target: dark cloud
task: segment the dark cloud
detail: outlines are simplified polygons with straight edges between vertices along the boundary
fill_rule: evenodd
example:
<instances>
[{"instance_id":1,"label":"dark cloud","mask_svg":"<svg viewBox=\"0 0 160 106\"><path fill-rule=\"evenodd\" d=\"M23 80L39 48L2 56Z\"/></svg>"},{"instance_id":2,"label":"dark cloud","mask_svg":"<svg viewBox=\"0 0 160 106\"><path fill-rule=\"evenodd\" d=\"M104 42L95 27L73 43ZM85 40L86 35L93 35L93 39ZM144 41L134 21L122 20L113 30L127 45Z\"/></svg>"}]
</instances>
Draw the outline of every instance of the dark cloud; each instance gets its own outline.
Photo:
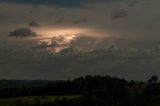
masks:
<instances>
[{"instance_id":1,"label":"dark cloud","mask_svg":"<svg viewBox=\"0 0 160 106\"><path fill-rule=\"evenodd\" d=\"M76 24L80 24L88 22L88 19L84 18L77 20L73 23Z\"/></svg>"},{"instance_id":2,"label":"dark cloud","mask_svg":"<svg viewBox=\"0 0 160 106\"><path fill-rule=\"evenodd\" d=\"M36 27L36 28L40 27L40 24L34 21L30 21L32 22L28 23L28 26L32 27Z\"/></svg>"},{"instance_id":3,"label":"dark cloud","mask_svg":"<svg viewBox=\"0 0 160 106\"><path fill-rule=\"evenodd\" d=\"M128 5L128 7L132 7L139 3L139 1L138 0L135 0L131 1Z\"/></svg>"},{"instance_id":4,"label":"dark cloud","mask_svg":"<svg viewBox=\"0 0 160 106\"><path fill-rule=\"evenodd\" d=\"M63 19L61 18L55 21L57 22L54 23L58 24L62 24L63 23Z\"/></svg>"},{"instance_id":5,"label":"dark cloud","mask_svg":"<svg viewBox=\"0 0 160 106\"><path fill-rule=\"evenodd\" d=\"M18 37L30 37L37 36L37 34L30 29L28 28L20 28L18 29L13 30L15 31L10 32L9 36Z\"/></svg>"},{"instance_id":6,"label":"dark cloud","mask_svg":"<svg viewBox=\"0 0 160 106\"><path fill-rule=\"evenodd\" d=\"M71 7L69 8L78 7L84 7L86 3L90 1L91 0L1 0L1 2L10 2L23 4L27 4L40 5L47 5L51 6L64 7Z\"/></svg>"},{"instance_id":7,"label":"dark cloud","mask_svg":"<svg viewBox=\"0 0 160 106\"><path fill-rule=\"evenodd\" d=\"M123 18L128 16L128 11L124 9L120 9L116 10L111 14L112 18Z\"/></svg>"},{"instance_id":8,"label":"dark cloud","mask_svg":"<svg viewBox=\"0 0 160 106\"><path fill-rule=\"evenodd\" d=\"M64 79L68 77L69 76L72 78L77 76L96 73L97 74L107 74L120 76L124 78L131 79L141 80L145 79L145 75L149 75L152 73L160 73L157 71L160 67L159 64L160 60L158 59L159 55L159 51L154 55L158 57L154 57L153 52L149 50L145 51L140 50L136 49L126 48L128 49L120 48L118 44L119 49L114 49L117 48L116 44L114 44L108 47L108 49L95 50L91 52L80 53L73 48L69 48L62 50L61 54L57 54L49 53L47 50L45 51L41 49L37 49L23 48L26 46L24 46L20 43L17 44L21 45L23 49L21 51L19 46L11 46L6 52L5 50L3 55L1 51L0 54L1 59L0 61L2 61L0 65L1 73L5 73L0 75L2 78L6 78L25 79L23 78L32 79L51 79L49 80L58 79ZM83 40L87 44L88 41L93 42L98 38L82 37L78 37L79 41L78 45L79 45L83 44ZM18 51L11 52L12 48L14 51L16 47ZM92 45L85 45L85 44L82 46L86 46L90 47ZM0 49L2 52L2 45L0 45ZM48 44L44 43L42 45L46 46ZM6 67L8 66L9 63L11 67ZM81 39L82 42L80 42ZM1 41L0 44L2 44ZM11 55L6 55L9 54ZM9 72L10 74L7 73Z\"/></svg>"},{"instance_id":9,"label":"dark cloud","mask_svg":"<svg viewBox=\"0 0 160 106\"><path fill-rule=\"evenodd\" d=\"M12 19L11 18L11 17L7 15L3 14L0 14L0 20Z\"/></svg>"},{"instance_id":10,"label":"dark cloud","mask_svg":"<svg viewBox=\"0 0 160 106\"><path fill-rule=\"evenodd\" d=\"M0 0L0 2L6 2L17 3L22 4L37 5L44 5L51 6L62 7L73 8L82 7L86 7L86 4L91 3L106 3L119 2L119 0ZM121 0L121 2L125 1L126 0Z\"/></svg>"},{"instance_id":11,"label":"dark cloud","mask_svg":"<svg viewBox=\"0 0 160 106\"><path fill-rule=\"evenodd\" d=\"M111 16L113 17L111 18L118 18L116 19L120 18L123 18L128 16L128 12L130 7L134 7L135 5L139 3L139 1L137 0L133 0L131 1L130 1L126 3L128 7L129 8L123 9L118 9L112 12Z\"/></svg>"},{"instance_id":12,"label":"dark cloud","mask_svg":"<svg viewBox=\"0 0 160 106\"><path fill-rule=\"evenodd\" d=\"M75 40L72 41L70 45L72 45L70 47L77 50L81 52L87 52L92 51L96 49L100 49L103 47L100 47L100 45L102 42L102 40L98 39L100 38L88 36L84 34L80 34L82 35L76 37Z\"/></svg>"},{"instance_id":13,"label":"dark cloud","mask_svg":"<svg viewBox=\"0 0 160 106\"><path fill-rule=\"evenodd\" d=\"M78 0L66 0L66 4L63 0L57 0L56 4L54 0L2 0L9 3L0 3L0 19L1 23L0 27L1 31L0 46L0 61L1 63L0 68L1 72L0 77L3 78L39 78L49 79L58 78L64 78L68 75L73 74L73 78L76 75L83 75L97 72L98 74L103 73L122 76L126 78L135 78L143 79L148 74L155 72L159 74L158 70L160 69L160 52L159 47L154 45L159 45L159 33L160 35L159 26L159 1L157 0L149 1L151 0L144 0L136 2L136 0L92 0L88 1ZM66 33L74 33L74 29L81 29L76 33L86 33L88 36L81 35L70 43L64 44L64 38L62 37L51 39L49 41L44 39L41 43L36 39L14 39L11 37L8 39L2 31L10 32L10 28L14 29L18 26L22 27L32 21L40 22L41 26L37 31L48 31L61 31L71 29L71 32L66 31ZM22 37L30 35L31 31L30 29L29 34L24 34L24 32L14 31L9 35L16 37ZM63 56L55 54L52 49L56 48L62 48L61 55L74 54L73 57L69 56ZM2 14L10 15L14 22L3 21L9 17ZM119 39L111 42L107 40L112 38ZM149 50L155 47L157 47L155 51ZM84 6L88 6L88 8L83 8ZM74 7L83 7L78 9ZM21 44L25 42L25 46ZM9 63L11 67L7 67ZM78 4L78 1L83 3ZM46 39L46 36L41 35ZM93 38L94 35L98 38ZM77 4L73 6L76 1ZM68 7L66 8L60 8L62 7ZM104 37L108 37L105 40ZM2 43L4 39L5 43ZM112 18L114 21L111 20L111 16Z\"/></svg>"}]
</instances>

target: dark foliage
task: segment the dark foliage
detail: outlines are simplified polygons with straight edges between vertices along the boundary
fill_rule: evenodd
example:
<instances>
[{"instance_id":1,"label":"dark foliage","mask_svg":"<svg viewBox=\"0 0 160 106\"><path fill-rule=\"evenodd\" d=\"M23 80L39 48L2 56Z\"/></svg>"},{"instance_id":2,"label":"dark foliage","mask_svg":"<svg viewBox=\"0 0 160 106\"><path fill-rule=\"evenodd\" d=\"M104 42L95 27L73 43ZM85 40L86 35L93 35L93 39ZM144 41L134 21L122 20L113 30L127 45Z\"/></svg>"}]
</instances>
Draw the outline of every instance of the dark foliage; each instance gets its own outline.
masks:
<instances>
[{"instance_id":1,"label":"dark foliage","mask_svg":"<svg viewBox=\"0 0 160 106\"><path fill-rule=\"evenodd\" d=\"M88 76L75 79L71 81L70 80L66 81L57 81L48 83L46 86L42 87L28 87L24 86L21 88L15 88L1 89L0 92L0 97L3 98L15 97L28 96L35 96L39 95L45 97L51 95L82 95L82 97L68 100L67 99L59 100L58 102L58 100L53 103L41 103L40 101L36 100L34 104L21 103L17 103L17 106L129 106L160 106L160 83L158 83L158 78L157 76L153 76L146 82L127 81L124 79L120 79L116 77L104 76L94 76L88 75Z\"/></svg>"}]
</instances>

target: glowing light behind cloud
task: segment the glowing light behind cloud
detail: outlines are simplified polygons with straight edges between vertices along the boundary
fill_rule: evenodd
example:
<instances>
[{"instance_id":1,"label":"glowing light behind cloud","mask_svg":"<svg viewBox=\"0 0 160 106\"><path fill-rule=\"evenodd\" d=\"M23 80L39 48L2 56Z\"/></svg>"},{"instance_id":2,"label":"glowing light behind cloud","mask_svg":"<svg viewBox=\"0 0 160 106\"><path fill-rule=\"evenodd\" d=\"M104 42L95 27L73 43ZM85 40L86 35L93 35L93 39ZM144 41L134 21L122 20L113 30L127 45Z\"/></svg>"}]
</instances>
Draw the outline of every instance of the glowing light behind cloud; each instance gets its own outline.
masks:
<instances>
[{"instance_id":1,"label":"glowing light behind cloud","mask_svg":"<svg viewBox=\"0 0 160 106\"><path fill-rule=\"evenodd\" d=\"M41 35L40 38L50 38L61 35L66 35L81 34L85 34L89 32L85 29L71 29L67 28L69 29L64 29L50 28L37 28L39 29L34 29L34 31L40 35Z\"/></svg>"},{"instance_id":2,"label":"glowing light behind cloud","mask_svg":"<svg viewBox=\"0 0 160 106\"><path fill-rule=\"evenodd\" d=\"M39 35L41 36L37 36L37 40L40 45L44 46L44 44L46 45L46 49L50 51L56 52L60 52L62 50L71 46L71 42L73 41L80 36L92 36L92 37L94 36L100 38L100 37L104 37L104 36L100 36L105 34L101 33L99 33L99 32L92 29L84 28L78 28L74 27L76 28L70 27L67 28L61 27L62 28L58 27L54 27L50 26L44 27L45 26L38 28L33 28L32 30L38 34ZM105 36L106 37L109 37L109 35Z\"/></svg>"},{"instance_id":3,"label":"glowing light behind cloud","mask_svg":"<svg viewBox=\"0 0 160 106\"><path fill-rule=\"evenodd\" d=\"M43 47L44 43L47 47L46 49L52 52L52 51L57 53L58 52L59 52L64 49L70 47L70 43L76 38L76 34L66 34L68 35L63 35L55 36L51 38L46 38L38 40L39 41L39 45L42 45Z\"/></svg>"},{"instance_id":4,"label":"glowing light behind cloud","mask_svg":"<svg viewBox=\"0 0 160 106\"><path fill-rule=\"evenodd\" d=\"M85 29L67 28L66 29L60 28L59 29L57 28L45 27L47 28L42 27L44 28L33 29L36 33L40 35L37 39L40 45L41 44L45 44L43 43L47 44L48 48L47 46L47 50L57 52L59 52L64 49L69 47L71 42L78 36L80 36L84 34L90 33L89 31Z\"/></svg>"}]
</instances>

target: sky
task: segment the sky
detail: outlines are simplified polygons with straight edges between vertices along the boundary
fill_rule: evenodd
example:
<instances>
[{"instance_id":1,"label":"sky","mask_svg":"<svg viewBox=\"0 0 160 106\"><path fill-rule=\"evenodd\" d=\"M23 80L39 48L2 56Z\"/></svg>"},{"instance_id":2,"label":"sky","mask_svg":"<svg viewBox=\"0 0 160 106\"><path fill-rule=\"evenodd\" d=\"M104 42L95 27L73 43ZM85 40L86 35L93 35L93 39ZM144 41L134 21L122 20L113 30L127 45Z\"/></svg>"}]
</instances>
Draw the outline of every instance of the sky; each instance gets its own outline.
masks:
<instances>
[{"instance_id":1,"label":"sky","mask_svg":"<svg viewBox=\"0 0 160 106\"><path fill-rule=\"evenodd\" d=\"M160 70L160 32L159 28L160 24L160 15L159 10L160 0L0 0L0 74L0 79L46 79L51 80L72 78L84 75L91 74L109 75L127 79L141 80L145 80L154 75L160 75L159 68Z\"/></svg>"}]
</instances>

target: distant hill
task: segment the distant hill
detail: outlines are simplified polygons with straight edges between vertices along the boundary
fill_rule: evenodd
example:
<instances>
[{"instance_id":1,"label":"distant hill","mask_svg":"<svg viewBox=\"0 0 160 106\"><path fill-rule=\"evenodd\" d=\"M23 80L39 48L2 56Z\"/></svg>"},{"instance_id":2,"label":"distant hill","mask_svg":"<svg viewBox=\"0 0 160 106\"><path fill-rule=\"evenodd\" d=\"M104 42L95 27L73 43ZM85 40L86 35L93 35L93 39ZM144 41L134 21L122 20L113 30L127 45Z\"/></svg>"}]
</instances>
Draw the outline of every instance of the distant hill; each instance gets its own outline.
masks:
<instances>
[{"instance_id":1,"label":"distant hill","mask_svg":"<svg viewBox=\"0 0 160 106\"><path fill-rule=\"evenodd\" d=\"M26 87L42 87L47 85L50 81L44 80L7 80L4 79L0 80L0 89L11 88L21 88L25 86Z\"/></svg>"}]
</instances>

